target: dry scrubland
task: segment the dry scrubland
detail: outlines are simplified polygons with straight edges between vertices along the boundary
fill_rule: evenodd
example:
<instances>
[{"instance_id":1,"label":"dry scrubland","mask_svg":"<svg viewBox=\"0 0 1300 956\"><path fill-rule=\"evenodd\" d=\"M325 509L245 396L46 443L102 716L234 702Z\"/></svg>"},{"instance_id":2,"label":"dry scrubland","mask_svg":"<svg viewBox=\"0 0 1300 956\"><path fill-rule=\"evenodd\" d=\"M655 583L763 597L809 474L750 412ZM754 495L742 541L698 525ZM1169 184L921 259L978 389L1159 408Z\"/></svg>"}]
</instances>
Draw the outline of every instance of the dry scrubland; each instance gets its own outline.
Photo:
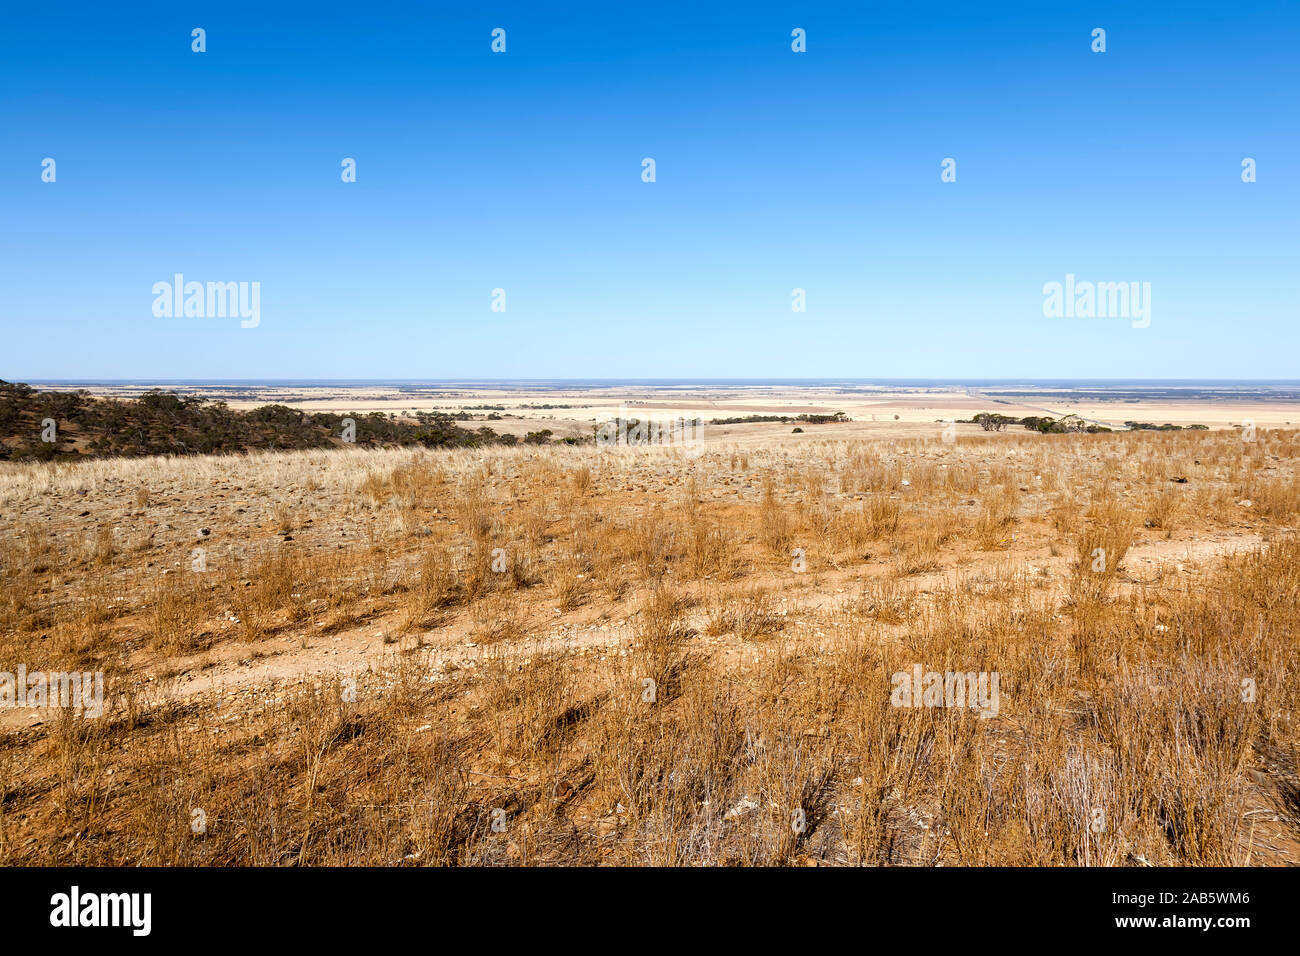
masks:
<instances>
[{"instance_id":1,"label":"dry scrubland","mask_svg":"<svg viewBox=\"0 0 1300 956\"><path fill-rule=\"evenodd\" d=\"M59 710L0 710L0 864L170 864L1288 864L1300 861L1300 645L1300 545L1292 535L1300 505L1297 432L1262 431L1254 444L1224 432L861 441L815 440L767 447L711 447L696 459L671 450L494 449L445 453L364 450L0 468L0 670L104 670L110 701L98 720ZM923 669L1000 674L1000 713L890 706L891 673ZM192 571L193 548L204 548L207 571Z\"/></svg>"}]
</instances>

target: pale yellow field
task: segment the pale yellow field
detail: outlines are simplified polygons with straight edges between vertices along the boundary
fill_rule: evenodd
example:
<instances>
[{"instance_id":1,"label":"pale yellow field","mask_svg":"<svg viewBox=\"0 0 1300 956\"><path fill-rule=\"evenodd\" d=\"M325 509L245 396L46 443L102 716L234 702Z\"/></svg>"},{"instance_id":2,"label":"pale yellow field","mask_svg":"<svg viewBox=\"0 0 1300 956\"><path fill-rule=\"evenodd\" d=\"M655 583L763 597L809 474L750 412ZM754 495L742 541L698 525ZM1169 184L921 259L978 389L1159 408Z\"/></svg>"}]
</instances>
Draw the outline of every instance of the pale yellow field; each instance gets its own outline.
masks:
<instances>
[{"instance_id":1,"label":"pale yellow field","mask_svg":"<svg viewBox=\"0 0 1300 956\"><path fill-rule=\"evenodd\" d=\"M842 411L852 422L816 428L818 438L831 426L841 438L924 437L941 432L944 420L968 419L982 411L1014 417L1077 415L1091 422L1121 429L1129 419L1154 424L1205 425L1213 429L1237 427L1252 421L1259 428L1300 427L1300 395L1285 389L1252 391L1248 397L1228 390L1209 398L1191 388L1185 400L1163 394L1132 400L1109 397L1105 389L1091 388L1083 398L1064 398L1049 390L1026 387L1016 390L1036 393L1008 398L972 389L949 387L906 389L883 386L805 387L769 386L572 386L542 387L526 384L431 386L405 391L393 386L314 386L167 387L176 392L226 401L231 407L245 410L273 402L308 411L377 412L408 418L419 412L468 412L481 417L491 413L480 406L500 406L503 419L486 423L498 431L517 434L548 427L558 436L589 437L593 426L621 414L709 420L759 415L829 414ZM700 437L706 442L728 441L749 444L791 434L790 425L747 423L706 427ZM86 389L97 396L135 397L143 387L101 386ZM977 434L977 426L961 425L959 434ZM810 441L807 434L789 440ZM42 385L51 390L72 387Z\"/></svg>"}]
</instances>

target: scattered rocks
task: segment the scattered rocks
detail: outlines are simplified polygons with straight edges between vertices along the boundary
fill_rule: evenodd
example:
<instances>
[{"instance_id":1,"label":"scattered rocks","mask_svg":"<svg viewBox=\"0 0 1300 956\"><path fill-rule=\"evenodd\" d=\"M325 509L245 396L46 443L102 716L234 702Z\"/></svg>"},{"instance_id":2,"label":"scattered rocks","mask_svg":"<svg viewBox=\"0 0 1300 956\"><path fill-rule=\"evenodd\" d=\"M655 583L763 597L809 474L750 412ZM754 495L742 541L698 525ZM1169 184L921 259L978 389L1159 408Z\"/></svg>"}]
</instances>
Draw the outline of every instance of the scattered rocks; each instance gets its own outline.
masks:
<instances>
[{"instance_id":1,"label":"scattered rocks","mask_svg":"<svg viewBox=\"0 0 1300 956\"><path fill-rule=\"evenodd\" d=\"M753 810L760 806L758 800L749 795L745 795L724 815L728 819L736 819Z\"/></svg>"}]
</instances>

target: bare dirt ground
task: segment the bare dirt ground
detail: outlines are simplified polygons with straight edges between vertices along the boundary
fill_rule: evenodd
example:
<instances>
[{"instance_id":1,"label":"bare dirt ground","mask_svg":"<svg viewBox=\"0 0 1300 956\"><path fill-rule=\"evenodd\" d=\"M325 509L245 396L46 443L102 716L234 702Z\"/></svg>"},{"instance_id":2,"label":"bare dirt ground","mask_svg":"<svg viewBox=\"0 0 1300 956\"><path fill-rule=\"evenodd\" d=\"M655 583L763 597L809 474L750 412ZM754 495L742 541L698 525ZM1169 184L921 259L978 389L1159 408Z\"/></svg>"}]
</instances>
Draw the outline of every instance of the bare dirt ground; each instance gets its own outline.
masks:
<instances>
[{"instance_id":1,"label":"bare dirt ground","mask_svg":"<svg viewBox=\"0 0 1300 956\"><path fill-rule=\"evenodd\" d=\"M1144 862L1290 864L1299 861L1296 760L1297 433L1265 430L1251 443L1233 432L1054 436L961 432L956 441L890 421L865 441L832 424L802 434L711 435L705 450L573 448L327 452L4 467L0 472L0 553L6 578L0 670L104 670L110 687L106 716L91 719L51 708L0 707L0 857L4 862L201 863L1019 863L1140 865ZM920 662L927 670L1000 673L999 713L891 706L891 676Z\"/></svg>"}]
</instances>

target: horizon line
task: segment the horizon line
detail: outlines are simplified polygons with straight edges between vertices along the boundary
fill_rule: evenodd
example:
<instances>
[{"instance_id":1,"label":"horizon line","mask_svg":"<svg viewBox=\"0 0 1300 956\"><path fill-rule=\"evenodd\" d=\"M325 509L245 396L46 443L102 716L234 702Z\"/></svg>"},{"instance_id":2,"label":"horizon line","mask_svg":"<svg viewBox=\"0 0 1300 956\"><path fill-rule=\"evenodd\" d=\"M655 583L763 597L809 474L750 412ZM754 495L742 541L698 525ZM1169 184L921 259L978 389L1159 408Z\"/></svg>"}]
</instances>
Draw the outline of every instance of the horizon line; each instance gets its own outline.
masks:
<instances>
[{"instance_id":1,"label":"horizon line","mask_svg":"<svg viewBox=\"0 0 1300 956\"><path fill-rule=\"evenodd\" d=\"M1022 384L1027 385L1260 385L1300 386L1300 379L1264 378L1151 378L1059 377L1034 378L1019 377L719 377L590 378L586 377L493 378L489 377L443 378L392 377L388 378L174 378L152 377L108 378L34 378L0 379L10 384L47 385L397 385L565 384L578 385L781 385L785 384L924 385Z\"/></svg>"}]
</instances>

